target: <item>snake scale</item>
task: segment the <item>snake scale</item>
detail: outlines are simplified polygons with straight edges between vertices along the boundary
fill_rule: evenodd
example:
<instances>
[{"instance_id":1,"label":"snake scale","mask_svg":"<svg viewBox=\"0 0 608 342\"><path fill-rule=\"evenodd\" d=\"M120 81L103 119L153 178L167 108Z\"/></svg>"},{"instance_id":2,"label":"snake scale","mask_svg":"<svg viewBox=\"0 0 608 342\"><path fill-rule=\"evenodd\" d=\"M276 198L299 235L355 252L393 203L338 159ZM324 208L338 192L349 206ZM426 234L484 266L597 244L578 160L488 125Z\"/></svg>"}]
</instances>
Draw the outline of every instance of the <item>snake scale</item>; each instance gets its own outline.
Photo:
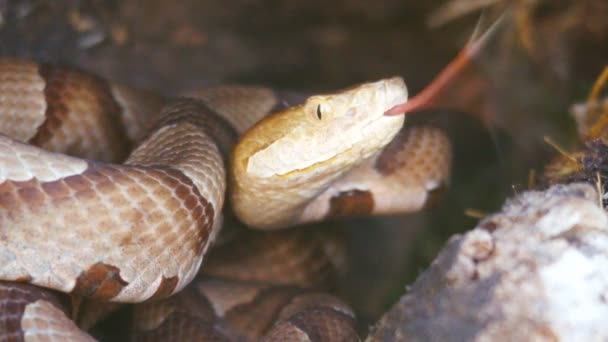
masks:
<instances>
[{"instance_id":1,"label":"snake scale","mask_svg":"<svg viewBox=\"0 0 608 342\"><path fill-rule=\"evenodd\" d=\"M338 241L325 229L304 227L286 228L343 216L389 214L417 211L424 206L431 192L442 187L448 181L451 159L450 143L442 131L431 126L404 126L404 116L385 116L386 111L407 101L407 90L401 77L361 84L328 94L304 96L254 86L221 86L208 88L167 101L153 94L111 83L81 70L14 59L0 60L0 280L0 340L92 340L71 318L86 329L97 317L115 309L118 302L135 304L133 331L135 340L292 340L309 341L357 340L353 312L337 298L317 290L329 287L330 279L343 263ZM232 239L219 234L224 222L232 221L232 212L247 229L239 228Z\"/></svg>"}]
</instances>

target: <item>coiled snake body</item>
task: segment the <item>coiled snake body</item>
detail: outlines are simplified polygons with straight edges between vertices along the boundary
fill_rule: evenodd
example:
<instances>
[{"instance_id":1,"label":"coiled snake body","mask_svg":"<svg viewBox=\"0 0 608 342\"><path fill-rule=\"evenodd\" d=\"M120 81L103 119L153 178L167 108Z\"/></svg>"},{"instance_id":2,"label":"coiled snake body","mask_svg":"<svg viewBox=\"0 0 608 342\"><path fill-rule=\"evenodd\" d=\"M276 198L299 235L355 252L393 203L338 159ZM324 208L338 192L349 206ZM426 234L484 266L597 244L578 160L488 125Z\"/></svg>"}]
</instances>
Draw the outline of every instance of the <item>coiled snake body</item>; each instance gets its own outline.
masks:
<instances>
[{"instance_id":1,"label":"coiled snake body","mask_svg":"<svg viewBox=\"0 0 608 342\"><path fill-rule=\"evenodd\" d=\"M192 338L202 338L192 320L212 316L228 317L239 296L251 299L262 292L274 312L260 328L242 327L243 334L255 339L268 331L267 339L303 338L310 333L326 339L354 337L352 330L321 329L311 333L309 327L327 327L329 322L350 327L351 312L326 295L304 292L293 288L329 261L320 261L297 280L275 281L273 285L260 285L274 277L264 256L243 261L248 272L237 281L196 276L205 254L220 231L226 191L235 215L250 228L274 230L351 214L387 214L419 210L425 203L429 193L447 181L450 165L450 146L442 131L429 127L403 128L404 116L384 116L386 110L407 100L406 86L399 77L358 85L332 94L311 96L300 101L282 101L278 93L262 87L217 87L195 92L161 106L163 102L150 94L110 83L80 71L19 60L1 60L0 69L0 280L0 337L23 339L57 337L90 338L68 327L67 306L31 285L65 292L76 298L118 302L149 302L138 314L140 338L152 338L151 330L163 328L159 336L189 331ZM250 238L248 245L280 236L298 240L302 230L280 232ZM227 274L235 264L234 258L224 264L221 257L210 259L210 271ZM206 295L207 309L176 309L195 301L196 293ZM331 259L332 253L320 238L311 240L317 251L313 259L322 254ZM236 337L214 326L212 336ZM327 317L319 307L331 308L338 318ZM185 288L196 277L196 281L178 295L159 302ZM180 322L174 312L188 312ZM279 295L271 295L270 288L278 288ZM302 310L313 310L316 314L301 314ZM258 331L248 336L247 329Z\"/></svg>"}]
</instances>

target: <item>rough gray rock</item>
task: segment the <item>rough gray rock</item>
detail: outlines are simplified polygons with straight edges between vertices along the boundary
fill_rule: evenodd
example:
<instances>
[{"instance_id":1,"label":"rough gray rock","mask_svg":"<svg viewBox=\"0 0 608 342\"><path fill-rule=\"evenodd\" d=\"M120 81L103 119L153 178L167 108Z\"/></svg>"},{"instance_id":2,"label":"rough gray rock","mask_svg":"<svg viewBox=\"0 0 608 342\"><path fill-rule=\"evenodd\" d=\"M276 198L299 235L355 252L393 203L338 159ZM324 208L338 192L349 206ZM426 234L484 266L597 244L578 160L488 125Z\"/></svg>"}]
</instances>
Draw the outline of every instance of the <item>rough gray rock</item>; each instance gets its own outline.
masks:
<instances>
[{"instance_id":1,"label":"rough gray rock","mask_svg":"<svg viewBox=\"0 0 608 342\"><path fill-rule=\"evenodd\" d=\"M368 341L600 341L608 341L608 217L599 203L596 191L587 184L556 185L545 191L529 191L506 202L501 211L482 220L473 231L451 238L429 269L420 276L410 289L377 324Z\"/></svg>"}]
</instances>

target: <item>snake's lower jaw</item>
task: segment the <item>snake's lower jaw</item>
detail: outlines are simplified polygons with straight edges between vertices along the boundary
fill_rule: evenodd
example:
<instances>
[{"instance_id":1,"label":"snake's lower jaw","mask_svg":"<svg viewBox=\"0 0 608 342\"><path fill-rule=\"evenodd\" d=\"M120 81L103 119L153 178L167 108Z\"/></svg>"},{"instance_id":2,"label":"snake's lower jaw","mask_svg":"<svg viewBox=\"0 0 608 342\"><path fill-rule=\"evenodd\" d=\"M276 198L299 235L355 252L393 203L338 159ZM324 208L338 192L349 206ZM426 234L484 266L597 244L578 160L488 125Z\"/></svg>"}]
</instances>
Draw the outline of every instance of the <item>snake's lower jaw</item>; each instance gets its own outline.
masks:
<instances>
[{"instance_id":1,"label":"snake's lower jaw","mask_svg":"<svg viewBox=\"0 0 608 342\"><path fill-rule=\"evenodd\" d=\"M324 159L303 169L297 169L285 174L268 177L259 177L244 170L237 176L233 177L234 182L232 200L235 212L240 220L254 228L269 230L281 229L289 226L320 221L330 214L329 209L315 210L308 214L304 213L310 205L313 200L325 201L329 198L317 199L329 186L348 174L352 170L376 155L391 141L403 126L404 116L391 118L385 117L374 124L378 130L377 134L363 137L358 142L367 144L358 144L340 152L328 159ZM328 208L332 205L328 202L316 207ZM370 169L370 173L376 172Z\"/></svg>"}]
</instances>

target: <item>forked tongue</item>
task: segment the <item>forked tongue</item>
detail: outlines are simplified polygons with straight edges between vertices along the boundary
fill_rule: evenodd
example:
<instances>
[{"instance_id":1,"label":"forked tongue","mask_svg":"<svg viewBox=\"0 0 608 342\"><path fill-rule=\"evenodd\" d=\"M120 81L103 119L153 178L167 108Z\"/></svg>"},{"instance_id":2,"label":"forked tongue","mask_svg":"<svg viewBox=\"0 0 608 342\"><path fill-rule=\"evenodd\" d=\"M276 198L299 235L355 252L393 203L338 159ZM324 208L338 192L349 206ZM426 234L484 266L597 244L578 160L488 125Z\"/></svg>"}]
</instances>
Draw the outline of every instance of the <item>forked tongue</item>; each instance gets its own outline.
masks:
<instances>
[{"instance_id":1,"label":"forked tongue","mask_svg":"<svg viewBox=\"0 0 608 342\"><path fill-rule=\"evenodd\" d=\"M476 101L480 91L471 91L471 87L478 90L484 87L485 79L480 74L476 72L475 60L488 43L489 39L497 29L504 18L504 14L491 25L481 37L475 39L476 33L474 33L472 39L459 53L435 78L430 84L419 93L407 102L397 105L385 112L385 115L396 115L407 114L412 112L435 108L443 108L458 109L466 111L472 102Z\"/></svg>"}]
</instances>

